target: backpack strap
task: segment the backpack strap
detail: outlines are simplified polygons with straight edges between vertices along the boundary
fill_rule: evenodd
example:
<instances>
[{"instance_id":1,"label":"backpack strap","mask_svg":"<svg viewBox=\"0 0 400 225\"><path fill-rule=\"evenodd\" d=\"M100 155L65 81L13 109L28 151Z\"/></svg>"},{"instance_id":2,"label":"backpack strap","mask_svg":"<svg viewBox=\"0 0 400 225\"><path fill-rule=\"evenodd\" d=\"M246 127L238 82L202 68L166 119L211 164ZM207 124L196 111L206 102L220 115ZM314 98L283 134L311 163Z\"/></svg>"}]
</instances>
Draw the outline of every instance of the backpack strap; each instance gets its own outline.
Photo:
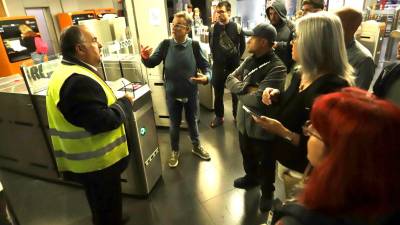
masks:
<instances>
[{"instance_id":1,"label":"backpack strap","mask_svg":"<svg viewBox=\"0 0 400 225\"><path fill-rule=\"evenodd\" d=\"M214 25L213 23L210 27L209 32L209 43L211 50L214 46L212 45L214 45L213 41L214 31Z\"/></svg>"},{"instance_id":2,"label":"backpack strap","mask_svg":"<svg viewBox=\"0 0 400 225\"><path fill-rule=\"evenodd\" d=\"M162 61L164 62L168 53L168 51L170 44L170 39L164 39L161 44L160 51L161 49Z\"/></svg>"},{"instance_id":3,"label":"backpack strap","mask_svg":"<svg viewBox=\"0 0 400 225\"><path fill-rule=\"evenodd\" d=\"M167 56L170 44L170 39L164 39L161 44L160 51L161 49L161 53L163 60L162 58L163 64L163 73L162 71L163 76L163 80L165 80L165 60Z\"/></svg>"},{"instance_id":4,"label":"backpack strap","mask_svg":"<svg viewBox=\"0 0 400 225\"><path fill-rule=\"evenodd\" d=\"M198 41L192 40L192 47L193 53L195 57L196 63L196 68L199 69L201 54L201 49L200 45Z\"/></svg>"}]
</instances>

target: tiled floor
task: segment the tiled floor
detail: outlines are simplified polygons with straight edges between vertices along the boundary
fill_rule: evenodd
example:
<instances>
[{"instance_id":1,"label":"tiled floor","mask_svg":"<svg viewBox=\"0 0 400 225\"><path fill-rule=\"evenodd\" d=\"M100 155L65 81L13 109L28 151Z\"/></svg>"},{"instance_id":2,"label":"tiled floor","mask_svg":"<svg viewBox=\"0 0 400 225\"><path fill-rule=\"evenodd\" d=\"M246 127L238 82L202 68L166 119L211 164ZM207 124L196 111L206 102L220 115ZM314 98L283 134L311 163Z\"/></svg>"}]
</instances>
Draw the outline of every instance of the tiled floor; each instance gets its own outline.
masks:
<instances>
[{"instance_id":1,"label":"tiled floor","mask_svg":"<svg viewBox=\"0 0 400 225\"><path fill-rule=\"evenodd\" d=\"M212 130L207 126L213 116L212 112L202 109L201 114L200 133L203 146L210 152L212 158L210 162L200 160L190 152L191 146L187 131L181 132L181 148L182 152L179 166L172 170L166 165L169 154L169 142L168 129L160 128L158 134L163 167L162 178L158 183L148 199L136 199L128 196L124 196L124 215L129 216L130 220L127 224L138 225L174 225L178 224L203 225L254 225L265 222L266 214L259 213L258 202L260 194L258 188L247 191L236 189L232 186L234 179L243 175L240 153L238 143L237 131L233 123L231 114L230 99L226 99L226 118L224 126ZM20 221L22 225L86 225L91 224L90 212L83 192L80 188L43 181L6 171L0 169L0 178Z\"/></svg>"}]
</instances>

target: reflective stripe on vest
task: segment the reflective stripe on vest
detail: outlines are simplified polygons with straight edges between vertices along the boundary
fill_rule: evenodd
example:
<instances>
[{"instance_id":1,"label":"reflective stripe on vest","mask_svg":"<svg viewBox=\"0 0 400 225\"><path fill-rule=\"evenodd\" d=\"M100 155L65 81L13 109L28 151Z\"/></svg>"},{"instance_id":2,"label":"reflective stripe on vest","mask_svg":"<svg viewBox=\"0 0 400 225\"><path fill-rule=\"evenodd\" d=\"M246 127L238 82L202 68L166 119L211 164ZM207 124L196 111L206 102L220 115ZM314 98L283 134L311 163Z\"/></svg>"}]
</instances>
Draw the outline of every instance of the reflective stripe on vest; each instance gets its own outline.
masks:
<instances>
[{"instance_id":1,"label":"reflective stripe on vest","mask_svg":"<svg viewBox=\"0 0 400 225\"><path fill-rule=\"evenodd\" d=\"M74 160L85 160L105 155L108 152L112 150L119 145L127 141L126 136L123 136L106 146L102 148L94 150L87 150L87 151L83 153L73 154L69 154L62 151L55 151L54 155L56 156L54 157L63 157L67 159Z\"/></svg>"},{"instance_id":2,"label":"reflective stripe on vest","mask_svg":"<svg viewBox=\"0 0 400 225\"><path fill-rule=\"evenodd\" d=\"M55 129L49 129L49 132L50 136L58 136L64 139L79 139L89 137L93 135L90 132L86 131L68 132L59 131Z\"/></svg>"},{"instance_id":3,"label":"reflective stripe on vest","mask_svg":"<svg viewBox=\"0 0 400 225\"><path fill-rule=\"evenodd\" d=\"M115 103L116 99L112 91L103 80L91 71L83 67L76 65L69 65L61 64L53 74L50 80L46 100L46 104L49 126L49 134L51 138L55 157L56 157L57 166L60 171L70 171L78 173L92 172L106 168L114 164L124 157L128 155L127 141L123 124L113 130L96 134L92 134L81 127L76 126L68 122L59 110L57 106L59 102L60 92L61 88L66 80L74 73L80 74L89 77L98 83L102 88L107 98L107 105L109 106Z\"/></svg>"}]
</instances>

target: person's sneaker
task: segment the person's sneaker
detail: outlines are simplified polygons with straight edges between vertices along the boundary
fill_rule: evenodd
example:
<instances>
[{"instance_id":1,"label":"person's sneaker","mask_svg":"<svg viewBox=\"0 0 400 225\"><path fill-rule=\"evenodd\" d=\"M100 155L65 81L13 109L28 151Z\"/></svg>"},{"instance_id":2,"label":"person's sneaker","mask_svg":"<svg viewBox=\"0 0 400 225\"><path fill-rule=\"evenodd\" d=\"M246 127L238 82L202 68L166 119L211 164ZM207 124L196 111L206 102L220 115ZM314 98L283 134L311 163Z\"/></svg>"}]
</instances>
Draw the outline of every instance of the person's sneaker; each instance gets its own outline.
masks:
<instances>
[{"instance_id":1,"label":"person's sneaker","mask_svg":"<svg viewBox=\"0 0 400 225\"><path fill-rule=\"evenodd\" d=\"M170 158L168 162L169 167L174 168L178 166L179 160L179 152L177 151L172 151L171 154Z\"/></svg>"},{"instance_id":2,"label":"person's sneaker","mask_svg":"<svg viewBox=\"0 0 400 225\"><path fill-rule=\"evenodd\" d=\"M272 203L272 198L270 197L264 197L264 195L262 195L260 199L259 206L260 211L264 213L269 211L271 209Z\"/></svg>"},{"instance_id":3,"label":"person's sneaker","mask_svg":"<svg viewBox=\"0 0 400 225\"><path fill-rule=\"evenodd\" d=\"M250 177L246 175L246 176L241 177L234 180L234 182L233 186L236 188L245 189L249 189L258 186L259 184L256 179Z\"/></svg>"},{"instance_id":4,"label":"person's sneaker","mask_svg":"<svg viewBox=\"0 0 400 225\"><path fill-rule=\"evenodd\" d=\"M195 145L192 150L192 153L205 160L209 160L211 159L209 153L204 150L203 147L199 146L195 147Z\"/></svg>"},{"instance_id":5,"label":"person's sneaker","mask_svg":"<svg viewBox=\"0 0 400 225\"><path fill-rule=\"evenodd\" d=\"M215 128L222 125L224 122L224 118L222 117L216 117L210 122L210 126L211 128Z\"/></svg>"}]
</instances>

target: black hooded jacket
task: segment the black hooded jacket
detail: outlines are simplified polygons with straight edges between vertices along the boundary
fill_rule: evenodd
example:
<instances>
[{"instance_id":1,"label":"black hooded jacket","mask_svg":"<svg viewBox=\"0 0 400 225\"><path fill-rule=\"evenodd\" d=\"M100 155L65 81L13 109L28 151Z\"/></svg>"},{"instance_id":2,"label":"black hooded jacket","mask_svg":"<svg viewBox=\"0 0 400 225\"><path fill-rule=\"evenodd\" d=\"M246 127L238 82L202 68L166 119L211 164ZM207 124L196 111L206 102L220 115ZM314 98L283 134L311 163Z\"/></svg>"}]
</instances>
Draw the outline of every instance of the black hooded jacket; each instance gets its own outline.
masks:
<instances>
[{"instance_id":1,"label":"black hooded jacket","mask_svg":"<svg viewBox=\"0 0 400 225\"><path fill-rule=\"evenodd\" d=\"M287 20L286 17L287 12L284 4L280 1L275 1L271 6L266 9L267 18L270 19L268 12L271 7L276 11L280 18L280 23L274 26L277 32L276 43L277 41L277 47L275 48L275 52L285 64L289 71L293 63L291 52L291 45L290 43L292 39L292 34L294 31L294 26L291 21Z\"/></svg>"}]
</instances>

